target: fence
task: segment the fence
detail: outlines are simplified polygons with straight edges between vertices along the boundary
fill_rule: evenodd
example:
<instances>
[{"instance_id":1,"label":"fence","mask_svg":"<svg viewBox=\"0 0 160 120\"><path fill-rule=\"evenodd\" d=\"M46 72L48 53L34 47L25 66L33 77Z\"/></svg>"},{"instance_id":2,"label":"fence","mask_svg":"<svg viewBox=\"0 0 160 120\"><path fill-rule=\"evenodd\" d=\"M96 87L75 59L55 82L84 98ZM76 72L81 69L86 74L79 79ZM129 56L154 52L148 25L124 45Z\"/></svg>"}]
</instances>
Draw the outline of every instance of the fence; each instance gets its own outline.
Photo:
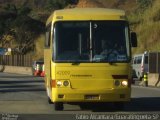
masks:
<instances>
[{"instance_id":1,"label":"fence","mask_svg":"<svg viewBox=\"0 0 160 120\"><path fill-rule=\"evenodd\" d=\"M32 66L32 59L31 55L1 55L0 58L0 65L16 66L19 66L28 67Z\"/></svg>"}]
</instances>

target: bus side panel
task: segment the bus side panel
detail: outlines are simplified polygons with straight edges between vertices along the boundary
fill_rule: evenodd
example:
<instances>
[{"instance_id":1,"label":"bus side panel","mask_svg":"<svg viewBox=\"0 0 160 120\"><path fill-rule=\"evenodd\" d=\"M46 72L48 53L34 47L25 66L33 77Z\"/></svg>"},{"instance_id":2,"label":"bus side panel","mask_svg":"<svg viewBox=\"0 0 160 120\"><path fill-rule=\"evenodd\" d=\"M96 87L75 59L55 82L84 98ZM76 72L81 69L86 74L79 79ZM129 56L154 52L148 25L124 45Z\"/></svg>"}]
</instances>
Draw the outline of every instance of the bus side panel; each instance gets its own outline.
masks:
<instances>
[{"instance_id":1,"label":"bus side panel","mask_svg":"<svg viewBox=\"0 0 160 120\"><path fill-rule=\"evenodd\" d=\"M51 78L51 50L49 49L44 49L44 57L45 71L44 81L45 79L45 85L47 92L48 98L51 94L50 92L51 90L51 83L50 85L51 81L50 82Z\"/></svg>"}]
</instances>

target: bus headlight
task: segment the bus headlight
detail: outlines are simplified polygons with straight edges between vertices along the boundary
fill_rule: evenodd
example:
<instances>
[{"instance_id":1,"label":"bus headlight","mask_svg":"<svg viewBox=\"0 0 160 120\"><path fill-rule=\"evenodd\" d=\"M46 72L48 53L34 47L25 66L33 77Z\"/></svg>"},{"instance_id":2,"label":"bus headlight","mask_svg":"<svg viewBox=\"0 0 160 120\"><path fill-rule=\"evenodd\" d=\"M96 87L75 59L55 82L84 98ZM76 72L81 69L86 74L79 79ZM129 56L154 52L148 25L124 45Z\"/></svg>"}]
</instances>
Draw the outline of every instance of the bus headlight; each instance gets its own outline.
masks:
<instances>
[{"instance_id":1,"label":"bus headlight","mask_svg":"<svg viewBox=\"0 0 160 120\"><path fill-rule=\"evenodd\" d=\"M66 88L69 84L69 83L66 79L63 83L63 84Z\"/></svg>"},{"instance_id":2,"label":"bus headlight","mask_svg":"<svg viewBox=\"0 0 160 120\"><path fill-rule=\"evenodd\" d=\"M61 81L57 81L57 85L58 87L62 86L62 82Z\"/></svg>"},{"instance_id":3,"label":"bus headlight","mask_svg":"<svg viewBox=\"0 0 160 120\"><path fill-rule=\"evenodd\" d=\"M128 82L126 81L122 81L122 86L128 86Z\"/></svg>"},{"instance_id":4,"label":"bus headlight","mask_svg":"<svg viewBox=\"0 0 160 120\"><path fill-rule=\"evenodd\" d=\"M115 86L119 86L120 85L120 81L119 80L115 80L115 83L114 81Z\"/></svg>"}]
</instances>

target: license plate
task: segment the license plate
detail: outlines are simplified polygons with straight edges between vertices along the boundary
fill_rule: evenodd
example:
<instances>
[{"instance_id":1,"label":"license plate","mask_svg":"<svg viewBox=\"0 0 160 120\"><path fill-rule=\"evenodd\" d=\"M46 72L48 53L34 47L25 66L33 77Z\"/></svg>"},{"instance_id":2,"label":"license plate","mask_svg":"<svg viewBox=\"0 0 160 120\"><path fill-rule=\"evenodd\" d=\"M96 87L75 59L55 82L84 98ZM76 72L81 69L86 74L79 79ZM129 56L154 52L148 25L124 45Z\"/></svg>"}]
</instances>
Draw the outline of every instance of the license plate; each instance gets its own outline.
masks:
<instances>
[{"instance_id":1,"label":"license plate","mask_svg":"<svg viewBox=\"0 0 160 120\"><path fill-rule=\"evenodd\" d=\"M98 100L99 99L99 95L85 95L85 99L90 100Z\"/></svg>"}]
</instances>

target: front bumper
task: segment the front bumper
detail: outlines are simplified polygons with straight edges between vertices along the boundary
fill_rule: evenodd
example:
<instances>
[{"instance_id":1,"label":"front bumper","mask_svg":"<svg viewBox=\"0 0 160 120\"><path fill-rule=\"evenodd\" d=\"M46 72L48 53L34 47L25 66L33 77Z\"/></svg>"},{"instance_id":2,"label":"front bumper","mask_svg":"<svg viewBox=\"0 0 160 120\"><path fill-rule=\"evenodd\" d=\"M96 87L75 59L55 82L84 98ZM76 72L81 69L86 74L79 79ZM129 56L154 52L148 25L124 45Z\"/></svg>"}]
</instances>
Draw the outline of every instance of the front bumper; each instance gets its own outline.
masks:
<instances>
[{"instance_id":1,"label":"front bumper","mask_svg":"<svg viewBox=\"0 0 160 120\"><path fill-rule=\"evenodd\" d=\"M75 89L59 88L54 88L53 90L52 88L52 93L51 100L54 102L125 102L130 101L131 91L131 89L129 88L117 89L113 89L97 90L81 90Z\"/></svg>"}]
</instances>

